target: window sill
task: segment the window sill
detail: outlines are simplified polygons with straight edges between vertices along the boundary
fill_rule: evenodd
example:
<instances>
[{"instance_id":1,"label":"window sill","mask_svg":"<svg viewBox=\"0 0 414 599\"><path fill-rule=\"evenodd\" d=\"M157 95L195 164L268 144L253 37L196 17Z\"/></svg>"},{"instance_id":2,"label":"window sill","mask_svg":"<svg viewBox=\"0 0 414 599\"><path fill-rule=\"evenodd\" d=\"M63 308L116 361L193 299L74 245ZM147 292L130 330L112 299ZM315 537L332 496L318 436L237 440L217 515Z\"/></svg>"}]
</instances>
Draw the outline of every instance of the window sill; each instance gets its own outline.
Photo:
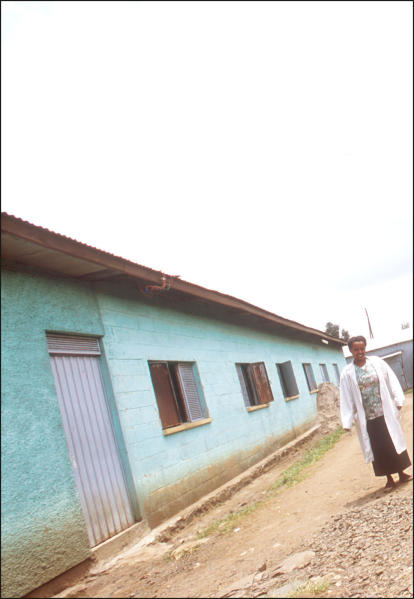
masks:
<instances>
[{"instance_id":1,"label":"window sill","mask_svg":"<svg viewBox=\"0 0 414 599\"><path fill-rule=\"evenodd\" d=\"M246 408L248 412L251 412L256 411L261 409L266 408L270 406L270 403L265 403L267 404L263 404L254 406L250 406Z\"/></svg>"},{"instance_id":2,"label":"window sill","mask_svg":"<svg viewBox=\"0 0 414 599\"><path fill-rule=\"evenodd\" d=\"M315 390L311 390L310 393L311 394L317 393L318 391L318 389L313 389Z\"/></svg>"},{"instance_id":3,"label":"window sill","mask_svg":"<svg viewBox=\"0 0 414 599\"><path fill-rule=\"evenodd\" d=\"M287 397L286 396L285 401L290 401L296 399L300 397L300 395L297 395L293 396Z\"/></svg>"},{"instance_id":4,"label":"window sill","mask_svg":"<svg viewBox=\"0 0 414 599\"><path fill-rule=\"evenodd\" d=\"M207 418L199 420L193 422L183 423L183 424L166 429L162 430L165 437L182 431L198 427L212 422L214 420L211 418Z\"/></svg>"}]
</instances>

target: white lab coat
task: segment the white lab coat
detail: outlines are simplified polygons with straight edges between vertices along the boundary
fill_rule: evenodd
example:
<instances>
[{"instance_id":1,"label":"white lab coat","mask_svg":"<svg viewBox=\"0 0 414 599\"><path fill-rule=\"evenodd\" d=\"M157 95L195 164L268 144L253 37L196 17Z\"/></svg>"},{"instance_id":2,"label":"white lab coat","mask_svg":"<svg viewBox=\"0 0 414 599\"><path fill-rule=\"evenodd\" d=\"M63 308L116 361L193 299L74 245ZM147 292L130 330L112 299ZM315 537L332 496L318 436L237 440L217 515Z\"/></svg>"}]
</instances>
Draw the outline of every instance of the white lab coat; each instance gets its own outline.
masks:
<instances>
[{"instance_id":1,"label":"white lab coat","mask_svg":"<svg viewBox=\"0 0 414 599\"><path fill-rule=\"evenodd\" d=\"M385 422L398 455L406 449L406 444L401 425L400 412L397 407L404 405L405 397L397 377L385 361L375 356L365 356L377 372ZM365 413L362 402L360 390L356 379L355 366L353 361L344 367L340 379L340 407L341 419L343 428L351 429L354 420L358 437L366 462L372 462L374 458L367 430Z\"/></svg>"}]
</instances>

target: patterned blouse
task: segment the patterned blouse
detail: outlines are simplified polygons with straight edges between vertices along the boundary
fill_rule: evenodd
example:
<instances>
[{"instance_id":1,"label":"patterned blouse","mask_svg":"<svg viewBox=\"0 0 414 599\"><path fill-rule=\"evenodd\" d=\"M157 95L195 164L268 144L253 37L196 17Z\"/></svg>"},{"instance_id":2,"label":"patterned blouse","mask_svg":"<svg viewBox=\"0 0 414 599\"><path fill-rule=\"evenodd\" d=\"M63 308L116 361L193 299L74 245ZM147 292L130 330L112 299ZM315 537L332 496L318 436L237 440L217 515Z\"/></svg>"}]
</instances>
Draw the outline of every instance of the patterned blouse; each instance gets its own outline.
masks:
<instances>
[{"instance_id":1,"label":"patterned blouse","mask_svg":"<svg viewBox=\"0 0 414 599\"><path fill-rule=\"evenodd\" d=\"M355 365L356 376L362 399L364 409L367 421L383 416L383 410L378 381L378 376L372 364L367 360L364 366L360 367Z\"/></svg>"}]
</instances>

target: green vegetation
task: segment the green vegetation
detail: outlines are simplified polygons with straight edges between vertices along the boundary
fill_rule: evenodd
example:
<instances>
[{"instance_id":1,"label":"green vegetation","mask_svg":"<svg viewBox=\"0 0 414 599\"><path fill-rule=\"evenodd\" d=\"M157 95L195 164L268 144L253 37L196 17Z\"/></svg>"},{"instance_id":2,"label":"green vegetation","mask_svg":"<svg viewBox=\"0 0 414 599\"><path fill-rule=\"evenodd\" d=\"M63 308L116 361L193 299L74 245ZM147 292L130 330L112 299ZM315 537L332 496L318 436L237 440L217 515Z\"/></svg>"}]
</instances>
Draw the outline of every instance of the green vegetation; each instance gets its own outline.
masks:
<instances>
[{"instance_id":1,"label":"green vegetation","mask_svg":"<svg viewBox=\"0 0 414 599\"><path fill-rule=\"evenodd\" d=\"M335 445L344 432L343 428L339 428L321 439L313 448L308 451L303 459L291 465L276 481L272 486L271 489L278 489L284 485L290 487L305 478L307 473L303 472L303 470L320 460L329 449Z\"/></svg>"},{"instance_id":2,"label":"green vegetation","mask_svg":"<svg viewBox=\"0 0 414 599\"><path fill-rule=\"evenodd\" d=\"M306 468L320 460L328 450L334 446L344 432L343 428L339 428L334 431L317 442L314 447L308 450L304 458L293 464L282 473L275 482L268 490L265 497L259 501L253 502L240 510L230 514L226 517L218 520L212 524L199 534L199 538L203 538L216 532L220 534L225 534L231 532L239 524L240 520L244 518L261 506L271 500L275 493L281 491L283 487L290 487L304 479L307 475Z\"/></svg>"},{"instance_id":3,"label":"green vegetation","mask_svg":"<svg viewBox=\"0 0 414 599\"><path fill-rule=\"evenodd\" d=\"M341 335L339 333L339 325L328 322L325 327L325 333L329 334L331 336L339 338L347 342L348 342L350 336L348 331L342 328Z\"/></svg>"},{"instance_id":4,"label":"green vegetation","mask_svg":"<svg viewBox=\"0 0 414 599\"><path fill-rule=\"evenodd\" d=\"M330 588L331 582L323 580L316 582L309 582L299 587L293 592L286 597L290 598L308 598L319 597L323 594Z\"/></svg>"},{"instance_id":5,"label":"green vegetation","mask_svg":"<svg viewBox=\"0 0 414 599\"><path fill-rule=\"evenodd\" d=\"M220 534L225 534L232 531L236 526L242 518L246 516L255 510L261 505L265 503L265 500L260 500L262 501L253 502L248 505L244 508L234 513L229 514L227 517L218 520L212 524L207 528L199 534L199 538L202 538L208 536L216 531Z\"/></svg>"},{"instance_id":6,"label":"green vegetation","mask_svg":"<svg viewBox=\"0 0 414 599\"><path fill-rule=\"evenodd\" d=\"M180 547L170 550L164 557L165 560L170 561L174 560L178 560L185 556L185 555L194 553L198 551L202 545L202 543L198 544L181 548Z\"/></svg>"}]
</instances>

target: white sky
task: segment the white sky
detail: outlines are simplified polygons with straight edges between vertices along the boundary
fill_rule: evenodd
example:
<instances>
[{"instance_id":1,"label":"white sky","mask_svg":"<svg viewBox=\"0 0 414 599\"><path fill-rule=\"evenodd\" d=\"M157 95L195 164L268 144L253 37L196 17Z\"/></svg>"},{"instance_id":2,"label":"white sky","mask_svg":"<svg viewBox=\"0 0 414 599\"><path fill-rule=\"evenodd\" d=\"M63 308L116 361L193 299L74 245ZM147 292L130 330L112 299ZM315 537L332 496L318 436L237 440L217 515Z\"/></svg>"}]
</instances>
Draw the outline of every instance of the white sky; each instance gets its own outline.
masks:
<instances>
[{"instance_id":1,"label":"white sky","mask_svg":"<svg viewBox=\"0 0 414 599\"><path fill-rule=\"evenodd\" d=\"M2 2L2 210L146 266L240 298L292 320L323 330L329 320L352 333L369 335L364 308L368 310L375 337L400 334L402 321L412 321L412 201L413 123L412 2L384 2Z\"/></svg>"}]
</instances>

